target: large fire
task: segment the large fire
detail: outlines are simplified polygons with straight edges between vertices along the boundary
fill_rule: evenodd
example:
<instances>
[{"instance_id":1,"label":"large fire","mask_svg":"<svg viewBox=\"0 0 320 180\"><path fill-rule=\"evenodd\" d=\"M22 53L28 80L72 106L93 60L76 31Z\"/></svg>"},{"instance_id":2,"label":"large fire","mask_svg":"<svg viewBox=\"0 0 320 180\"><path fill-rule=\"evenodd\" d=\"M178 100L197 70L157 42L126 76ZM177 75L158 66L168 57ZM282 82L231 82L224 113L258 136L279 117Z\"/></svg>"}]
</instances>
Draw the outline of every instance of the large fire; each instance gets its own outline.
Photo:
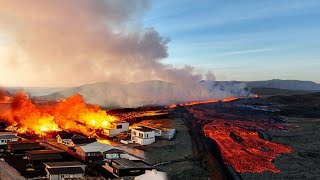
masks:
<instances>
[{"instance_id":1,"label":"large fire","mask_svg":"<svg viewBox=\"0 0 320 180\"><path fill-rule=\"evenodd\" d=\"M46 132L64 130L81 133L91 137L97 135L97 133L103 133L106 129L110 128L110 123L118 120L118 118L107 114L106 111L102 110L96 105L87 105L81 96L77 94L59 102L44 104L36 104L32 102L24 92L18 92L12 99L9 110L1 112L3 119L7 119L10 125L7 129L23 133L30 132L39 135L45 135Z\"/></svg>"}]
</instances>

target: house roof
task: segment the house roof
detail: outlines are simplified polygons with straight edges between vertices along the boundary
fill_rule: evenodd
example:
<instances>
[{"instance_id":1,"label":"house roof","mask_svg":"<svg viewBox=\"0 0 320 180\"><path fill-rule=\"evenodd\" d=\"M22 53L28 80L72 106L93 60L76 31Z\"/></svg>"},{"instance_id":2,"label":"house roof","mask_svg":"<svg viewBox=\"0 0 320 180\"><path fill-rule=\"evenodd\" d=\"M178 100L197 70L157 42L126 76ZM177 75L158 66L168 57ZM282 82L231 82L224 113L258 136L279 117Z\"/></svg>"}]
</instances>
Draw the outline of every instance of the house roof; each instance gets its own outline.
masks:
<instances>
[{"instance_id":1,"label":"house roof","mask_svg":"<svg viewBox=\"0 0 320 180\"><path fill-rule=\"evenodd\" d=\"M96 141L96 142L91 143L86 145L80 146L79 147L85 152L104 152L114 148L114 147L109 145L100 143Z\"/></svg>"},{"instance_id":2,"label":"house roof","mask_svg":"<svg viewBox=\"0 0 320 180\"><path fill-rule=\"evenodd\" d=\"M64 158L59 154L29 154L28 156L30 160L36 161L45 160L61 160Z\"/></svg>"},{"instance_id":3,"label":"house roof","mask_svg":"<svg viewBox=\"0 0 320 180\"><path fill-rule=\"evenodd\" d=\"M154 131L156 130L148 127L143 126L139 126L134 129L140 131L145 132L149 132Z\"/></svg>"},{"instance_id":4,"label":"house roof","mask_svg":"<svg viewBox=\"0 0 320 180\"><path fill-rule=\"evenodd\" d=\"M119 153L123 153L123 150L117 149L118 148L114 148L103 152L104 154L108 154Z\"/></svg>"},{"instance_id":5,"label":"house roof","mask_svg":"<svg viewBox=\"0 0 320 180\"><path fill-rule=\"evenodd\" d=\"M46 165L52 168L58 167L62 167L75 166L80 166L85 165L80 162L76 161L67 161L65 162L51 162L45 163Z\"/></svg>"},{"instance_id":6,"label":"house roof","mask_svg":"<svg viewBox=\"0 0 320 180\"><path fill-rule=\"evenodd\" d=\"M10 131L2 131L4 132L0 132L0 136L5 135L17 135L17 133L14 133Z\"/></svg>"},{"instance_id":7,"label":"house roof","mask_svg":"<svg viewBox=\"0 0 320 180\"><path fill-rule=\"evenodd\" d=\"M59 135L61 139L79 139L88 138L80 134L75 134L68 132L63 131L57 134Z\"/></svg>"},{"instance_id":8,"label":"house roof","mask_svg":"<svg viewBox=\"0 0 320 180\"><path fill-rule=\"evenodd\" d=\"M10 134L3 134L5 135L0 134L0 139L12 139L19 138L17 136L13 134L9 135Z\"/></svg>"},{"instance_id":9,"label":"house roof","mask_svg":"<svg viewBox=\"0 0 320 180\"><path fill-rule=\"evenodd\" d=\"M63 152L64 151L52 150L30 150L32 151L27 151L26 154L34 155L37 154L55 154Z\"/></svg>"},{"instance_id":10,"label":"house roof","mask_svg":"<svg viewBox=\"0 0 320 180\"><path fill-rule=\"evenodd\" d=\"M7 145L11 147L14 150L25 150L40 149L44 147L40 146L39 142L35 141L11 141L13 142L8 142Z\"/></svg>"},{"instance_id":11,"label":"house roof","mask_svg":"<svg viewBox=\"0 0 320 180\"><path fill-rule=\"evenodd\" d=\"M48 173L52 175L55 174L77 174L84 173L83 169L80 167L64 167L62 168L47 168L47 171L50 172Z\"/></svg>"},{"instance_id":12,"label":"house roof","mask_svg":"<svg viewBox=\"0 0 320 180\"><path fill-rule=\"evenodd\" d=\"M142 161L132 161L128 159L126 159L120 158L122 159L116 159L111 162L113 162L117 165L114 165L119 169L121 168L122 169L139 168L151 168L151 166L147 164Z\"/></svg>"},{"instance_id":13,"label":"house roof","mask_svg":"<svg viewBox=\"0 0 320 180\"><path fill-rule=\"evenodd\" d=\"M78 144L87 144L95 142L97 140L94 138L82 138L80 139L72 139L72 141L75 145Z\"/></svg>"}]
</instances>

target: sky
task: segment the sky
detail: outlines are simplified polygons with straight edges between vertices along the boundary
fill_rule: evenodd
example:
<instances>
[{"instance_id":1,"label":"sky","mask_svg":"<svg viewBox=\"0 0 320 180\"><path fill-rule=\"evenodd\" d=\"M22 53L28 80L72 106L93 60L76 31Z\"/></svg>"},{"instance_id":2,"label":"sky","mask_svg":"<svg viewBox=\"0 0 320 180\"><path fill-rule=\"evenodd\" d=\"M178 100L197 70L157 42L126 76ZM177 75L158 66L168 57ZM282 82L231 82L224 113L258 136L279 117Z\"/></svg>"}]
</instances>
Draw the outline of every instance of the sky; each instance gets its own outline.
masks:
<instances>
[{"instance_id":1,"label":"sky","mask_svg":"<svg viewBox=\"0 0 320 180\"><path fill-rule=\"evenodd\" d=\"M266 1L254 0L235 1L213 0L202 0L198 1L190 0L181 0L177 1L167 0L153 0L151 10L148 11L144 17L144 25L154 27L162 36L169 37L170 41L168 51L169 56L165 59L165 63L173 64L179 66L187 64L191 65L199 69L209 69L213 71L218 80L255 80L278 79L289 79L310 80L320 83L320 25L319 21L320 17L320 1L316 0L300 1L302 0L270 0Z\"/></svg>"},{"instance_id":2,"label":"sky","mask_svg":"<svg viewBox=\"0 0 320 180\"><path fill-rule=\"evenodd\" d=\"M219 0L181 0L177 1L169 0L97 0L93 1L81 0L57 0L53 1L31 0L26 3L9 0L0 0L0 86L44 86L56 87L79 86L85 84L99 82L133 82L149 80L161 80L186 84L192 84L200 80L240 80L250 81L255 80L286 79L309 80L320 83L320 22L320 0L303 1L299 0L270 0L266 1L256 0L231 1Z\"/></svg>"}]
</instances>

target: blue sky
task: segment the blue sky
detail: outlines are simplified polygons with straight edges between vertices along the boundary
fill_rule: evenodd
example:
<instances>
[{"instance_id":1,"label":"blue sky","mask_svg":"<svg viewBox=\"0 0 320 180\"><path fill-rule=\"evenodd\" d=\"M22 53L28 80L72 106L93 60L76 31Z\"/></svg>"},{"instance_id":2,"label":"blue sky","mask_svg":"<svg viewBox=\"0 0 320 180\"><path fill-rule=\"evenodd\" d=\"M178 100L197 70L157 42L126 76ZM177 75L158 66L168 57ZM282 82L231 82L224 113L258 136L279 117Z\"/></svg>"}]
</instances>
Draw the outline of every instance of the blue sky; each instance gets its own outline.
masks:
<instances>
[{"instance_id":1,"label":"blue sky","mask_svg":"<svg viewBox=\"0 0 320 180\"><path fill-rule=\"evenodd\" d=\"M309 80L320 82L320 0L310 0L306 1L298 0L269 0L265 1L257 0L229 1L221 0L217 1L213 0L181 0L177 1L169 0L152 0L152 6L150 11L148 11L144 18L144 27L154 27L162 36L170 38L169 49L169 57L163 62L177 66L190 65L194 65L199 71L213 70L216 75L218 80L259 80L280 78L281 79L294 79Z\"/></svg>"}]
</instances>

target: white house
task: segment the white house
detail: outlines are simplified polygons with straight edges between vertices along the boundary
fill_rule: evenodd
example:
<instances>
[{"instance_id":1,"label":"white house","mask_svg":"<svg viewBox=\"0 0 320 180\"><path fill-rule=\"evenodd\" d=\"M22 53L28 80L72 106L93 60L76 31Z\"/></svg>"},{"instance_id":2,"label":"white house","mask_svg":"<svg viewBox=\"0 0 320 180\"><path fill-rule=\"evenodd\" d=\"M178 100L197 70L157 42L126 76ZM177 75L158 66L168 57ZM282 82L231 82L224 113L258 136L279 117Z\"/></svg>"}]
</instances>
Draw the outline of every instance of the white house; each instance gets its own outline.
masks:
<instances>
[{"instance_id":1,"label":"white house","mask_svg":"<svg viewBox=\"0 0 320 180\"><path fill-rule=\"evenodd\" d=\"M61 132L63 133L60 133L56 136L57 142L63 144L67 146L70 146L70 142L74 139L84 139L88 138L79 134L74 134L66 132Z\"/></svg>"},{"instance_id":2,"label":"white house","mask_svg":"<svg viewBox=\"0 0 320 180\"><path fill-rule=\"evenodd\" d=\"M110 137L113 137L118 135L123 132L125 132L129 130L129 124L128 122L120 121L116 121L118 122L113 122L111 123L111 127L105 130L105 134Z\"/></svg>"},{"instance_id":3,"label":"white house","mask_svg":"<svg viewBox=\"0 0 320 180\"><path fill-rule=\"evenodd\" d=\"M0 149L2 150L6 149L7 143L7 142L18 141L19 139L19 137L17 137L17 133L9 132L0 132Z\"/></svg>"},{"instance_id":4,"label":"white house","mask_svg":"<svg viewBox=\"0 0 320 180\"><path fill-rule=\"evenodd\" d=\"M86 165L76 161L71 161L69 162L53 162L45 163L45 167L47 172L47 176L49 180L61 180L64 178L80 178L84 177Z\"/></svg>"},{"instance_id":5,"label":"white house","mask_svg":"<svg viewBox=\"0 0 320 180\"><path fill-rule=\"evenodd\" d=\"M157 129L155 129L143 126L139 126L131 130L131 141L135 143L137 143L143 145L147 145L151 144L155 142L155 137L157 136L161 136L161 130Z\"/></svg>"},{"instance_id":6,"label":"white house","mask_svg":"<svg viewBox=\"0 0 320 180\"><path fill-rule=\"evenodd\" d=\"M82 159L83 160L90 162L97 161L95 160L100 160L104 159L103 154L103 152L113 149L115 147L105 144L103 144L98 142L94 142L89 144L78 146L73 147L75 148L76 152Z\"/></svg>"},{"instance_id":7,"label":"white house","mask_svg":"<svg viewBox=\"0 0 320 180\"><path fill-rule=\"evenodd\" d=\"M164 172L158 171L155 169L151 169L153 170L147 170L144 172L146 173L135 177L134 180L167 180L168 178L166 173Z\"/></svg>"}]
</instances>

